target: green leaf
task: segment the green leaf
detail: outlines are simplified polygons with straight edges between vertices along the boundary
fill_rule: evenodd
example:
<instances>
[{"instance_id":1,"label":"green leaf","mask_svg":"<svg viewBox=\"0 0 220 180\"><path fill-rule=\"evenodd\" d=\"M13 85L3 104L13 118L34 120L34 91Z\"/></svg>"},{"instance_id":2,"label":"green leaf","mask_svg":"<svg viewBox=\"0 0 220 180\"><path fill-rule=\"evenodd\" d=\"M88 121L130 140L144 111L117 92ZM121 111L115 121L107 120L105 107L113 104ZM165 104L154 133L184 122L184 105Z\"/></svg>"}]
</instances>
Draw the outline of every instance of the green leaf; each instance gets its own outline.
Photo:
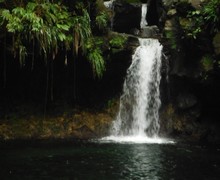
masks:
<instances>
[{"instance_id":1,"label":"green leaf","mask_svg":"<svg viewBox=\"0 0 220 180\"><path fill-rule=\"evenodd\" d=\"M70 29L70 26L65 24L56 24L56 26L60 29L67 31Z\"/></svg>"},{"instance_id":2,"label":"green leaf","mask_svg":"<svg viewBox=\"0 0 220 180\"><path fill-rule=\"evenodd\" d=\"M102 77L105 70L105 62L103 57L102 54L101 50L98 48L93 48L95 49L90 49L90 50L87 54L87 58L91 64L93 69L94 76L98 78L101 78Z\"/></svg>"},{"instance_id":3,"label":"green leaf","mask_svg":"<svg viewBox=\"0 0 220 180\"><path fill-rule=\"evenodd\" d=\"M62 33L59 33L58 36L60 41L62 41L66 40L66 35Z\"/></svg>"},{"instance_id":4,"label":"green leaf","mask_svg":"<svg viewBox=\"0 0 220 180\"><path fill-rule=\"evenodd\" d=\"M1 14L4 20L10 20L12 16L11 15L10 11L6 9L4 9Z\"/></svg>"},{"instance_id":5,"label":"green leaf","mask_svg":"<svg viewBox=\"0 0 220 180\"><path fill-rule=\"evenodd\" d=\"M20 7L16 7L18 8L14 8L12 11L12 15L13 14L20 16L23 16L24 15L26 11L25 12L24 8Z\"/></svg>"},{"instance_id":6,"label":"green leaf","mask_svg":"<svg viewBox=\"0 0 220 180\"><path fill-rule=\"evenodd\" d=\"M27 6L26 7L27 11L29 12L33 12L37 6L37 4L33 2L28 2Z\"/></svg>"}]
</instances>

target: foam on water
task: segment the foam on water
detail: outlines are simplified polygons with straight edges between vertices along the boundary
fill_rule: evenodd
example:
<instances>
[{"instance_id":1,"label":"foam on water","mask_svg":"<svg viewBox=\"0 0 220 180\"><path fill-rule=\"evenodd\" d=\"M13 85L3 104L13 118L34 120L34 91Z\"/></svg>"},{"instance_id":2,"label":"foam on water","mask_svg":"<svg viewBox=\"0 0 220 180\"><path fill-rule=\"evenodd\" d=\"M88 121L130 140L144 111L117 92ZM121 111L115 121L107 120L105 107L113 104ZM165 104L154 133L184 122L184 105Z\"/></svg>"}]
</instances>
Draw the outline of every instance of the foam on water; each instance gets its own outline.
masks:
<instances>
[{"instance_id":1,"label":"foam on water","mask_svg":"<svg viewBox=\"0 0 220 180\"><path fill-rule=\"evenodd\" d=\"M105 137L99 140L99 142L110 143L124 143L128 144L126 143L133 144L174 144L175 142L173 140L164 138L156 137L152 137L150 138L146 136L107 136L109 137Z\"/></svg>"}]
</instances>

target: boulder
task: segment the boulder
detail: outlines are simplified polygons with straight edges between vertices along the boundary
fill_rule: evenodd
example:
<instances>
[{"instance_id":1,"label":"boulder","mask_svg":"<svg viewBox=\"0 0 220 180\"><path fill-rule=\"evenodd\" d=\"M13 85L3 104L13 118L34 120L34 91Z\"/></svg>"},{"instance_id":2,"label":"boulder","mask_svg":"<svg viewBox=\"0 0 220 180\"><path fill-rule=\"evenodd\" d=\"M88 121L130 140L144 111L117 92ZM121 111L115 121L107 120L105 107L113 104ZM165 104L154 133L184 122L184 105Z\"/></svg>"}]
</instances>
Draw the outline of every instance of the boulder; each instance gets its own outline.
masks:
<instances>
[{"instance_id":1,"label":"boulder","mask_svg":"<svg viewBox=\"0 0 220 180\"><path fill-rule=\"evenodd\" d=\"M200 4L201 5L202 2L203 4L204 0L163 0L164 7L165 6L169 7L173 5L173 4L180 3L187 3L192 4L190 5L197 9L201 8Z\"/></svg>"},{"instance_id":2,"label":"boulder","mask_svg":"<svg viewBox=\"0 0 220 180\"><path fill-rule=\"evenodd\" d=\"M189 4L190 2L191 4L194 8L199 9L201 8L201 3L205 0L188 0Z\"/></svg>"},{"instance_id":3,"label":"boulder","mask_svg":"<svg viewBox=\"0 0 220 180\"><path fill-rule=\"evenodd\" d=\"M140 45L139 42L138 38L134 36L128 36L127 43L127 47L130 48L128 47L136 48Z\"/></svg>"},{"instance_id":4,"label":"boulder","mask_svg":"<svg viewBox=\"0 0 220 180\"><path fill-rule=\"evenodd\" d=\"M115 2L114 5L114 13L113 26L113 30L122 33L127 33L132 34L132 32L134 29L138 29L140 28L141 12L141 4L133 4L121 2Z\"/></svg>"},{"instance_id":5,"label":"boulder","mask_svg":"<svg viewBox=\"0 0 220 180\"><path fill-rule=\"evenodd\" d=\"M173 29L174 25L174 21L170 19L166 20L165 23L164 30L167 31L171 31Z\"/></svg>"},{"instance_id":6,"label":"boulder","mask_svg":"<svg viewBox=\"0 0 220 180\"><path fill-rule=\"evenodd\" d=\"M171 9L167 12L167 16L170 16L168 17L176 15L177 12L176 9Z\"/></svg>"},{"instance_id":7,"label":"boulder","mask_svg":"<svg viewBox=\"0 0 220 180\"><path fill-rule=\"evenodd\" d=\"M155 37L158 36L159 32L159 30L157 26L155 25L153 26L148 26L143 28L140 33L140 37L145 38Z\"/></svg>"}]
</instances>

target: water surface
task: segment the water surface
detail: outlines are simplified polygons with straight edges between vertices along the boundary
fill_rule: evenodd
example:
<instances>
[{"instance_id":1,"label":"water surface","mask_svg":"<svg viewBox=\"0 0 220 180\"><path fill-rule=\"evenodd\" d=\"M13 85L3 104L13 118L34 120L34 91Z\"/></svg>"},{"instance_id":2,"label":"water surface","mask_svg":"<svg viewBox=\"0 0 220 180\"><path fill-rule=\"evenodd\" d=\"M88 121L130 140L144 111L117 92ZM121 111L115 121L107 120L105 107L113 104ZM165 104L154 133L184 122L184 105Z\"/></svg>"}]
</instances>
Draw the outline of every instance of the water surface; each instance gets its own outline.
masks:
<instances>
[{"instance_id":1,"label":"water surface","mask_svg":"<svg viewBox=\"0 0 220 180\"><path fill-rule=\"evenodd\" d=\"M92 142L84 141L79 142L57 143L32 143L34 142L11 143L6 145L2 144L0 152L0 179L80 179L86 180L87 179L113 179L129 179L170 180L174 179L181 180L189 180L193 179L208 180L220 180L220 147L216 146L195 145L185 143L165 144L153 144L141 143L137 144L131 143Z\"/></svg>"}]
</instances>

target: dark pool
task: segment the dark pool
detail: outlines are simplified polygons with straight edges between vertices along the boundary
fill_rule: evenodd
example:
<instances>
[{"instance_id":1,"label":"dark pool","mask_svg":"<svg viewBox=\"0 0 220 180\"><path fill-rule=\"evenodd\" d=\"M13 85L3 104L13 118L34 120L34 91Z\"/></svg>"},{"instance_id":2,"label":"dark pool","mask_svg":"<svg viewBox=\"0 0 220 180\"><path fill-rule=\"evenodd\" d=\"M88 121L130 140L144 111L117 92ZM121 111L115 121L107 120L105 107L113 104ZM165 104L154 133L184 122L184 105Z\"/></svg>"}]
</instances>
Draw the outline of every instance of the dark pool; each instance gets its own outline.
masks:
<instances>
[{"instance_id":1,"label":"dark pool","mask_svg":"<svg viewBox=\"0 0 220 180\"><path fill-rule=\"evenodd\" d=\"M168 144L134 144L104 143L83 141L71 142L30 142L26 142L18 142L2 143L0 151L0 179L38 179L58 179L62 180L71 179L81 179L85 180L89 179L112 180L120 179L137 180L141 179L148 180L220 180L220 147L215 145L200 145L184 143Z\"/></svg>"}]
</instances>

